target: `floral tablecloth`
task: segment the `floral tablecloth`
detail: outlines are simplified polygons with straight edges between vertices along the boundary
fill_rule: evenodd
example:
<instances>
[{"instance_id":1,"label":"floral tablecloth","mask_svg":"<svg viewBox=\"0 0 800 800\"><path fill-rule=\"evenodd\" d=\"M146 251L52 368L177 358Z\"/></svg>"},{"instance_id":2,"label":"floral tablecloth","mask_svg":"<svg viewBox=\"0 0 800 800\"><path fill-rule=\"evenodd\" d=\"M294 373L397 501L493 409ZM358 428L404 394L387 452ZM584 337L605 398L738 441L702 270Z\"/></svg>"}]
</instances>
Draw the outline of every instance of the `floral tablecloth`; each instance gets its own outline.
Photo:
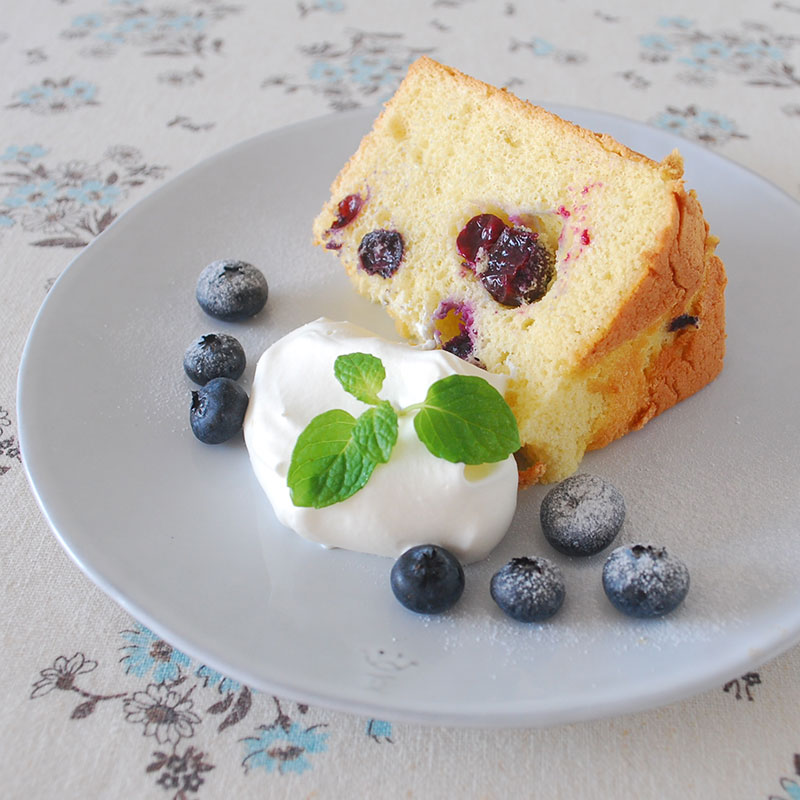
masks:
<instances>
[{"instance_id":1,"label":"floral tablecloth","mask_svg":"<svg viewBox=\"0 0 800 800\"><path fill-rule=\"evenodd\" d=\"M378 103L391 93L410 62L422 52L531 99L601 109L668 129L732 158L800 198L800 0L712 3L555 0L549 3L467 0L303 0L6 0L0 14L0 482L2 640L0 644L0 796L9 798L428 797L800 798L800 648L698 697L648 713L542 730L465 730L428 728L352 716L257 692L188 657L130 617L85 578L56 543L28 487L19 450L15 386L23 343L45 294L69 261L128 208L183 169L246 137L319 115Z\"/></svg>"}]
</instances>

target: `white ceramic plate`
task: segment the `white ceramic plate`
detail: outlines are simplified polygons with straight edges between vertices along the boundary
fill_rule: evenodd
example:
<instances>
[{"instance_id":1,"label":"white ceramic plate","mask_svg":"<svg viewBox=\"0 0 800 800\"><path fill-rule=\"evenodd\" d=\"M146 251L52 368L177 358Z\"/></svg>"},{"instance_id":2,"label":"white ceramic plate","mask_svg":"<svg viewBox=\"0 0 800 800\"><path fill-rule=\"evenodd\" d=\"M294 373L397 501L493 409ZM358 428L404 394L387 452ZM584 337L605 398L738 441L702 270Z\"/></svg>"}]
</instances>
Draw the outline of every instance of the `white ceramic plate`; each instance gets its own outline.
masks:
<instances>
[{"instance_id":1,"label":"white ceramic plate","mask_svg":"<svg viewBox=\"0 0 800 800\"><path fill-rule=\"evenodd\" d=\"M128 212L73 262L49 293L29 337L19 376L19 427L25 465L42 509L63 546L89 577L148 627L201 662L261 690L366 715L430 723L487 726L552 724L641 710L711 688L763 662L800 639L800 467L796 317L800 303L797 261L800 206L764 180L687 141L633 122L594 112L554 107L557 113L604 132L657 159L679 145L686 158L687 185L697 188L728 270L728 353L725 370L716 382L637 432L586 458L582 469L603 475L624 491L629 513L618 543L649 542L665 544L689 564L693 585L684 606L668 618L644 623L621 617L605 599L600 580L603 554L584 560L561 557L547 546L537 523L543 487L526 490L510 533L488 560L467 569L467 591L454 612L438 618L417 617L398 606L388 586L389 560L317 547L280 527L252 474L242 440L210 448L194 440L188 425L190 383L181 370L183 350L194 337L212 330L228 330L242 340L249 358L246 387L260 351L285 332L320 315L348 319L393 337L393 329L381 310L355 296L334 257L311 246L310 223L328 194L329 183L371 125L374 109L327 117L251 139L187 171ZM513 555L541 553L560 562L567 579L567 600L560 614L546 625L522 626L504 617L488 596L490 575ZM204 316L194 300L195 281L204 264L223 256L247 259L262 267L272 288L267 311L250 323L223 324Z\"/></svg>"}]
</instances>

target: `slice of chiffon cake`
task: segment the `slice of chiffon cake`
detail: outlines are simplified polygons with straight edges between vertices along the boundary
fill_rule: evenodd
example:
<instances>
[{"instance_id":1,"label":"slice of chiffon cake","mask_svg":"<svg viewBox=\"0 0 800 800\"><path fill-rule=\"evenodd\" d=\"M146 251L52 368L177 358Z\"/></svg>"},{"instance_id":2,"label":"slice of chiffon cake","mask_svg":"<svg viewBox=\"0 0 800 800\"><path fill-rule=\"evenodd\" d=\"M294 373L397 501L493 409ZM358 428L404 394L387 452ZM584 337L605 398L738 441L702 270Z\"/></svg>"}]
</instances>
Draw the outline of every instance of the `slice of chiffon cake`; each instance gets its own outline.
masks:
<instances>
[{"instance_id":1,"label":"slice of chiffon cake","mask_svg":"<svg viewBox=\"0 0 800 800\"><path fill-rule=\"evenodd\" d=\"M522 481L559 481L576 470L585 451L607 445L703 387L721 371L724 352L724 269L695 193L684 189L682 157L676 150L658 164L607 136L580 128L542 109L425 57L412 64L409 73L331 187L331 198L314 222L315 242L339 257L358 292L383 305L411 344L441 347L485 368L511 377L508 399L518 419L523 448L519 456Z\"/></svg>"}]
</instances>

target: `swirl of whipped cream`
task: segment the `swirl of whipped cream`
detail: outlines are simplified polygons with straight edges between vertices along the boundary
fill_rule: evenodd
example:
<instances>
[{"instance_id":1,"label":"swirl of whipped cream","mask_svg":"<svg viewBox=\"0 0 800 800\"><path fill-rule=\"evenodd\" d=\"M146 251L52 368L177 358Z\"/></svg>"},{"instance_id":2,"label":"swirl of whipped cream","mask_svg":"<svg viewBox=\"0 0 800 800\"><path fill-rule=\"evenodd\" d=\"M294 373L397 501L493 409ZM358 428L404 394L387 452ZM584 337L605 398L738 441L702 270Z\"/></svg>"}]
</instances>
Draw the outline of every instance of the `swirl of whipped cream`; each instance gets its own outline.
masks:
<instances>
[{"instance_id":1,"label":"swirl of whipped cream","mask_svg":"<svg viewBox=\"0 0 800 800\"><path fill-rule=\"evenodd\" d=\"M489 374L445 351L418 349L403 343L387 341L349 322L335 322L322 318L294 330L267 349L257 364L243 433L254 471L280 522L303 537L323 545L396 558L412 545L434 543L447 548L466 564L484 558L505 535L516 509L518 476L514 456L498 463L470 466L434 457L418 439L411 416L400 416L398 440L387 464L378 464L366 485L346 500L321 509L296 507L292 502L286 481L296 439L315 415L339 407L357 417L369 407L346 392L334 376L334 360L340 355L358 352L375 354L383 362L387 375L380 396L399 409L422 401L432 383L451 374L476 375L485 379L503 394L508 380L503 376Z\"/></svg>"}]
</instances>

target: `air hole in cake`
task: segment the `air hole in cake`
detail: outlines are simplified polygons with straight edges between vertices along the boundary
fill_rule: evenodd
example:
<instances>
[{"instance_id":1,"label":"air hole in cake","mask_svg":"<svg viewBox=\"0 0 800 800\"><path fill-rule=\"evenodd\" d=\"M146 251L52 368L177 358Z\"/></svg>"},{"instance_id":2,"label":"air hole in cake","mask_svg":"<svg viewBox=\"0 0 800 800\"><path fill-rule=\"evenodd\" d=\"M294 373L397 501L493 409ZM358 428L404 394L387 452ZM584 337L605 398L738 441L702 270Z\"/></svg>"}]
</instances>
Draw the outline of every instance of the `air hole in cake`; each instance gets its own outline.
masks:
<instances>
[{"instance_id":1,"label":"air hole in cake","mask_svg":"<svg viewBox=\"0 0 800 800\"><path fill-rule=\"evenodd\" d=\"M538 234L538 241L554 253L558 251L564 232L566 220L560 213L552 211L539 211L534 213L528 213L524 212L511 216L509 220L510 224L526 228Z\"/></svg>"},{"instance_id":2,"label":"air hole in cake","mask_svg":"<svg viewBox=\"0 0 800 800\"><path fill-rule=\"evenodd\" d=\"M358 250L359 262L362 269L370 275L379 275L384 278L390 278L399 267L403 256L404 248L403 236L397 231L378 229L367 233L362 239Z\"/></svg>"},{"instance_id":3,"label":"air hole in cake","mask_svg":"<svg viewBox=\"0 0 800 800\"><path fill-rule=\"evenodd\" d=\"M433 315L433 326L434 336L437 346L465 360L475 363L473 356L474 346L474 321L471 308L465 304L447 300L441 303Z\"/></svg>"},{"instance_id":4,"label":"air hole in cake","mask_svg":"<svg viewBox=\"0 0 800 800\"><path fill-rule=\"evenodd\" d=\"M400 141L404 140L408 134L405 122L401 116L395 114L388 122L388 129L395 140Z\"/></svg>"}]
</instances>

